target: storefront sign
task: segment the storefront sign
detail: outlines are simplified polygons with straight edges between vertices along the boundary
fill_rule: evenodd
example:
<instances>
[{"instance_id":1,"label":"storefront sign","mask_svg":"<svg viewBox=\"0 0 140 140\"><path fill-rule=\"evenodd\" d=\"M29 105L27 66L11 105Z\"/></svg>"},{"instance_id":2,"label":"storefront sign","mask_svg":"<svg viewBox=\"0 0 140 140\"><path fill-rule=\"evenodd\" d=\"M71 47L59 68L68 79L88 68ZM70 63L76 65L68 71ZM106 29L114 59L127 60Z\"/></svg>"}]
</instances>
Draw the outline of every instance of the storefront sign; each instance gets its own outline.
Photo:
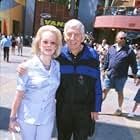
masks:
<instances>
[{"instance_id":1,"label":"storefront sign","mask_svg":"<svg viewBox=\"0 0 140 140\"><path fill-rule=\"evenodd\" d=\"M59 28L63 28L65 23L61 21L52 20L48 19L44 19L44 25L51 25L55 26Z\"/></svg>"}]
</instances>

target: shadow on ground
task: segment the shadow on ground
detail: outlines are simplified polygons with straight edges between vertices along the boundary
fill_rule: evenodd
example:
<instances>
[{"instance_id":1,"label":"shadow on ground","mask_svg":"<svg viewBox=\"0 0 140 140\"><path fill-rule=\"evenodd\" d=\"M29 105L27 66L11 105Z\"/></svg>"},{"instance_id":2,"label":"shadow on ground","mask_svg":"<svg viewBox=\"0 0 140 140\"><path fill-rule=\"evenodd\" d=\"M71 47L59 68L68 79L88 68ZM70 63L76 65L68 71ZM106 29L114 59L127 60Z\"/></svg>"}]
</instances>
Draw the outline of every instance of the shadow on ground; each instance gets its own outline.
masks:
<instances>
[{"instance_id":1,"label":"shadow on ground","mask_svg":"<svg viewBox=\"0 0 140 140\"><path fill-rule=\"evenodd\" d=\"M140 128L134 128L122 126L123 124L121 125L111 124L98 122L96 125L96 128L94 136L89 138L89 140L139 140L140 136ZM134 133L132 133L132 128L133 130Z\"/></svg>"},{"instance_id":2,"label":"shadow on ground","mask_svg":"<svg viewBox=\"0 0 140 140\"><path fill-rule=\"evenodd\" d=\"M140 128L132 128L128 126L128 127L126 126L114 124L112 123L111 125L108 121L108 123L101 122L97 122L96 125L95 132L93 136L88 139L91 140L139 140L140 136ZM9 118L10 113L10 109L2 107L0 107L0 130L6 130L7 132L8 128ZM57 134L56 123L54 128L53 135L51 135L55 138L57 138Z\"/></svg>"},{"instance_id":3,"label":"shadow on ground","mask_svg":"<svg viewBox=\"0 0 140 140\"><path fill-rule=\"evenodd\" d=\"M0 107L0 129L7 130L8 130L9 121L10 109L8 108Z\"/></svg>"},{"instance_id":4,"label":"shadow on ground","mask_svg":"<svg viewBox=\"0 0 140 140\"><path fill-rule=\"evenodd\" d=\"M135 116L131 118L132 117L128 117L128 113L122 113L122 115L116 117L124 117L130 120L132 120L140 122L140 116L139 115L135 115ZM103 115L114 116L117 116L115 114L103 113L99 115Z\"/></svg>"},{"instance_id":5,"label":"shadow on ground","mask_svg":"<svg viewBox=\"0 0 140 140\"><path fill-rule=\"evenodd\" d=\"M140 128L134 128L123 126L123 124L121 125L107 123L101 122L97 122L96 125L95 132L93 136L88 139L89 140L139 140L140 136ZM53 133L52 137L57 138L57 130L55 126ZM70 139L73 140L73 138Z\"/></svg>"}]
</instances>

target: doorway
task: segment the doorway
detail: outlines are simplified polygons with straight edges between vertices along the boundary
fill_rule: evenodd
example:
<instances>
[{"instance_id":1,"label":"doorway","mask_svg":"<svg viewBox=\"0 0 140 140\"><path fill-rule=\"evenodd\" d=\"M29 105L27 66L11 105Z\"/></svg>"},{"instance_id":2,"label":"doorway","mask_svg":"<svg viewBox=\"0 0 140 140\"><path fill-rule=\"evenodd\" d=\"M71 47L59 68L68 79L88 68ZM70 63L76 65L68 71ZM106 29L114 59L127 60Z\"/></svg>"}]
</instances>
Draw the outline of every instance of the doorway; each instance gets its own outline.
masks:
<instances>
[{"instance_id":1,"label":"doorway","mask_svg":"<svg viewBox=\"0 0 140 140\"><path fill-rule=\"evenodd\" d=\"M18 35L20 32L20 22L15 20L13 20L13 34Z\"/></svg>"}]
</instances>

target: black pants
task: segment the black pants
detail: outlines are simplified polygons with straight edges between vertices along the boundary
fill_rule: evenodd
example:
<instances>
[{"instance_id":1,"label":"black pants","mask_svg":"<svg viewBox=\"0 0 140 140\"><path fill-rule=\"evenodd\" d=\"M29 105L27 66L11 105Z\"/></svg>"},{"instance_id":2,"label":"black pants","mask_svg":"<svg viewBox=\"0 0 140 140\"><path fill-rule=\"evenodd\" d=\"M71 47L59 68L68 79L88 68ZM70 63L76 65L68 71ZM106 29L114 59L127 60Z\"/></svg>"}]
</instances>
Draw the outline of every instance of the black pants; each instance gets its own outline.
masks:
<instances>
[{"instance_id":1,"label":"black pants","mask_svg":"<svg viewBox=\"0 0 140 140\"><path fill-rule=\"evenodd\" d=\"M61 105L63 106L57 106L57 111L56 116L57 122L58 136L58 140L71 140L71 136L73 135L73 140L87 140L88 138L89 133L91 125L91 120L90 111L87 111L87 109L76 109L76 107L75 106L71 107L73 106Z\"/></svg>"},{"instance_id":2,"label":"black pants","mask_svg":"<svg viewBox=\"0 0 140 140\"><path fill-rule=\"evenodd\" d=\"M3 51L4 53L4 61L7 60L5 61L9 62L9 47L4 47Z\"/></svg>"}]
</instances>

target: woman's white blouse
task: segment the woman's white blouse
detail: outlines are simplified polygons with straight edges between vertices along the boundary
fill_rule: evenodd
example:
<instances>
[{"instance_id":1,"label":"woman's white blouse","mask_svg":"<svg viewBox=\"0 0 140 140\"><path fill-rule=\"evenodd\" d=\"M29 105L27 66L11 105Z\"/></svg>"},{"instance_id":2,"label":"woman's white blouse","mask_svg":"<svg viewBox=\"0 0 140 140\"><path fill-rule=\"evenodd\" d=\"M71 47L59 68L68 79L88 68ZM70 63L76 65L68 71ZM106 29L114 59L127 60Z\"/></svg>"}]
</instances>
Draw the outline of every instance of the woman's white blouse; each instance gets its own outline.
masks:
<instances>
[{"instance_id":1,"label":"woman's white blouse","mask_svg":"<svg viewBox=\"0 0 140 140\"><path fill-rule=\"evenodd\" d=\"M31 59L24 63L24 65L27 69L27 73L26 74L22 76L18 76L17 81L17 90L22 91L24 91L24 96L21 103L19 110L17 114L18 119L19 119L27 123L38 125L42 124L46 124L49 120L54 119L55 115L55 94L58 87L60 83L60 67L59 62L53 59L51 62L51 65L49 70L46 70L42 63L38 57L39 56L35 56Z\"/></svg>"}]
</instances>

